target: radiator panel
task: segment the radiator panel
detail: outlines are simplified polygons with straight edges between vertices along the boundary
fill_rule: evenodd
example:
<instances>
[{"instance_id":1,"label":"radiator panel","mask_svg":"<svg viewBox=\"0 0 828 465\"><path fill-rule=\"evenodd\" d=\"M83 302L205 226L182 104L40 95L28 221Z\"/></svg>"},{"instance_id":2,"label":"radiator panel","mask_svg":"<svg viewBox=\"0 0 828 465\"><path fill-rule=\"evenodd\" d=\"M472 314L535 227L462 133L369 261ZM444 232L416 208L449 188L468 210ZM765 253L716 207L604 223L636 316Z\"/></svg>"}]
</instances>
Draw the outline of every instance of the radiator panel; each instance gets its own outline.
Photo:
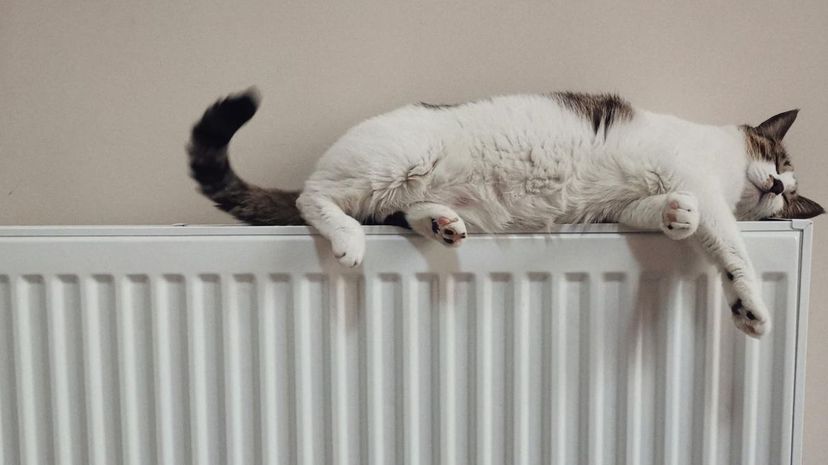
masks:
<instances>
[{"instance_id":1,"label":"radiator panel","mask_svg":"<svg viewBox=\"0 0 828 465\"><path fill-rule=\"evenodd\" d=\"M353 271L337 266L321 238L300 232L274 235L227 233L222 227L192 235L172 234L7 234L0 238L0 420L0 464L160 463L437 464L792 464L799 457L797 379L798 349L804 330L801 302L808 280L799 273L809 256L809 230L753 227L744 234L773 314L774 331L758 342L736 332L723 299L719 275L687 245L651 233L587 230L576 233L472 237L456 252L413 236L369 233L366 263Z\"/></svg>"}]
</instances>

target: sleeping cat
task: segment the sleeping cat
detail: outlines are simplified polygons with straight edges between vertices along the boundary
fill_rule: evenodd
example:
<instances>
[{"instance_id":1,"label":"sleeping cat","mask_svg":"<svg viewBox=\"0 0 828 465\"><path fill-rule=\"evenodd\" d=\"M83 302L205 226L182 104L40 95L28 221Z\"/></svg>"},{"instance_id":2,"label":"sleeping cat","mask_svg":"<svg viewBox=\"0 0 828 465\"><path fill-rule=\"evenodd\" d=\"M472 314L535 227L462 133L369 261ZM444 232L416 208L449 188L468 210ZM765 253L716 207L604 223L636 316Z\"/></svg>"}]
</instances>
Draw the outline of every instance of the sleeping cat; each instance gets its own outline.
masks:
<instances>
[{"instance_id":1,"label":"sleeping cat","mask_svg":"<svg viewBox=\"0 0 828 465\"><path fill-rule=\"evenodd\" d=\"M735 221L770 218L809 218L825 212L820 205L800 195L790 159L780 142L796 118L797 110L779 114L756 126L709 126L635 108L617 96L574 93L505 96L459 105L412 104L361 123L346 132L322 157L301 193L259 188L243 182L230 167L226 148L234 133L253 116L258 106L258 95L252 90L217 101L194 127L188 149L192 176L199 182L201 191L221 208L246 223L275 225L310 224L331 242L334 255L344 266L359 266L365 252L365 238L361 225L376 222L401 222L423 236L455 248L467 237L467 228L486 232L541 231L556 223L618 222L637 228L660 230L675 241L694 237L726 276L725 291L737 328L756 338L770 329L769 315L763 302L758 282Z\"/></svg>"}]
</instances>

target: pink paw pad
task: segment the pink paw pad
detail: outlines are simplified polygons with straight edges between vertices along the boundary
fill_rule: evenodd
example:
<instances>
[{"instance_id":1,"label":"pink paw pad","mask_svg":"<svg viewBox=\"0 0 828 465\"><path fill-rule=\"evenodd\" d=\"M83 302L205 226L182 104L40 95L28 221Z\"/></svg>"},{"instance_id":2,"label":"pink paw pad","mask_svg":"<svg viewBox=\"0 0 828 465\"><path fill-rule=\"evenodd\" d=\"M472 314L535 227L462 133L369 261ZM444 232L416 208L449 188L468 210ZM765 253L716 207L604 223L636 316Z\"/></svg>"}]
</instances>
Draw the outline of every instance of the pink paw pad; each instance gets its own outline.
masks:
<instances>
[{"instance_id":1,"label":"pink paw pad","mask_svg":"<svg viewBox=\"0 0 828 465\"><path fill-rule=\"evenodd\" d=\"M441 239L446 244L453 246L457 246L461 241L467 237L465 227L458 218L439 217L437 218L432 218L432 232Z\"/></svg>"}]
</instances>

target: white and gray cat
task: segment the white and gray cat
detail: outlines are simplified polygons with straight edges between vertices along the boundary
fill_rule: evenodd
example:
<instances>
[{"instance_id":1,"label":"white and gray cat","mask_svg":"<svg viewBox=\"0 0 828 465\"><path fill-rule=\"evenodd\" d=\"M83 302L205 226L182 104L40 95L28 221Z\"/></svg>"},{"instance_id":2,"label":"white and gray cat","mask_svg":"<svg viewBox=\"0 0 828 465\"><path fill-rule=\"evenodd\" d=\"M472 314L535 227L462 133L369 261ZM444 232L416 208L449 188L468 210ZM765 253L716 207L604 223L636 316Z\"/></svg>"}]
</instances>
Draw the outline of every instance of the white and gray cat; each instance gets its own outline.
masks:
<instances>
[{"instance_id":1,"label":"white and gray cat","mask_svg":"<svg viewBox=\"0 0 828 465\"><path fill-rule=\"evenodd\" d=\"M344 266L359 266L366 250L362 224L381 223L404 224L423 236L455 248L467 237L467 227L483 232L544 231L555 223L618 222L637 228L660 230L674 240L694 238L725 274L725 291L737 327L755 338L770 330L769 314L762 300L759 284L735 221L771 218L809 218L825 212L818 204L798 194L793 167L781 141L795 119L798 111L783 112L754 127L748 125L712 126L634 108L618 96L572 93L503 96L459 105L412 104L362 122L348 131L322 156L301 193L259 188L245 183L231 170L226 148L234 133L255 114L259 98L253 90L221 100L210 107L193 129L188 149L192 173L203 193L225 211L250 224L310 224L331 242L334 255Z\"/></svg>"}]
</instances>

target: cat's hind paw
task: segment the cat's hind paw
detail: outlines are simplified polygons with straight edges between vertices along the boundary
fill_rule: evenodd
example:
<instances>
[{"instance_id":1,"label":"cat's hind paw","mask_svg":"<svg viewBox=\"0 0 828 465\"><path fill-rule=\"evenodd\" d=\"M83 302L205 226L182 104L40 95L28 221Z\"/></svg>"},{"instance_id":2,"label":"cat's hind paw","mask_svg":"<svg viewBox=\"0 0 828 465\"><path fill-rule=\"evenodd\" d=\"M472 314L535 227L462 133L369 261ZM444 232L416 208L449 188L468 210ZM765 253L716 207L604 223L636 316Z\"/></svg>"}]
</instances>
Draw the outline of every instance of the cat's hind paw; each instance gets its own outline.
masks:
<instances>
[{"instance_id":1,"label":"cat's hind paw","mask_svg":"<svg viewBox=\"0 0 828 465\"><path fill-rule=\"evenodd\" d=\"M670 238L676 240L686 239L695 233L699 224L699 216L698 201L693 193L682 191L668 194L662 213L662 221L661 230Z\"/></svg>"},{"instance_id":2,"label":"cat's hind paw","mask_svg":"<svg viewBox=\"0 0 828 465\"><path fill-rule=\"evenodd\" d=\"M467 232L464 222L458 217L449 218L444 216L431 219L431 226L432 232L437 240L450 247L458 247L467 236Z\"/></svg>"},{"instance_id":3,"label":"cat's hind paw","mask_svg":"<svg viewBox=\"0 0 828 465\"><path fill-rule=\"evenodd\" d=\"M433 239L446 246L453 247L458 247L467 236L467 231L465 223L454 210L444 205L428 202L423 202L412 205L406 209L406 219L412 229L424 237Z\"/></svg>"}]
</instances>

